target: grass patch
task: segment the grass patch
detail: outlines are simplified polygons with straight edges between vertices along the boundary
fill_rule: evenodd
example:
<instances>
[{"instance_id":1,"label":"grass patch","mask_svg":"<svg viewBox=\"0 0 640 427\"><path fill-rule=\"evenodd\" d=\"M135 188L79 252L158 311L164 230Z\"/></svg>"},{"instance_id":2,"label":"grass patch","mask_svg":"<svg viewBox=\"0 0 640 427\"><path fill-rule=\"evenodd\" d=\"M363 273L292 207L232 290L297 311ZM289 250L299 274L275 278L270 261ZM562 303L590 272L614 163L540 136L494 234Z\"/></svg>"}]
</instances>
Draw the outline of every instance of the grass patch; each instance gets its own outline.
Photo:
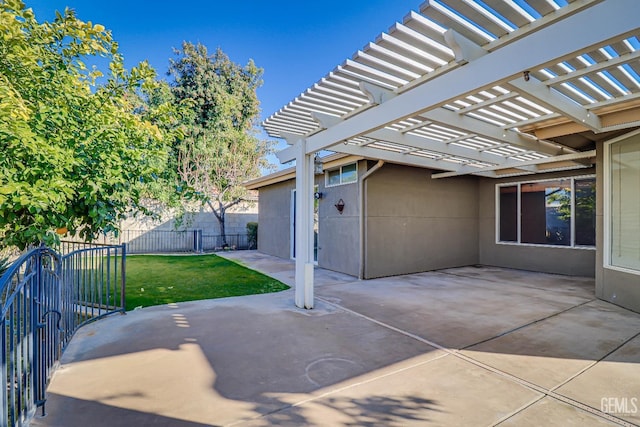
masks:
<instances>
[{"instance_id":1,"label":"grass patch","mask_svg":"<svg viewBox=\"0 0 640 427\"><path fill-rule=\"evenodd\" d=\"M140 255L126 257L126 309L131 310L137 307L142 307L179 302L266 293L281 291L290 288L281 282L265 275L218 256L211 255L171 256Z\"/></svg>"}]
</instances>

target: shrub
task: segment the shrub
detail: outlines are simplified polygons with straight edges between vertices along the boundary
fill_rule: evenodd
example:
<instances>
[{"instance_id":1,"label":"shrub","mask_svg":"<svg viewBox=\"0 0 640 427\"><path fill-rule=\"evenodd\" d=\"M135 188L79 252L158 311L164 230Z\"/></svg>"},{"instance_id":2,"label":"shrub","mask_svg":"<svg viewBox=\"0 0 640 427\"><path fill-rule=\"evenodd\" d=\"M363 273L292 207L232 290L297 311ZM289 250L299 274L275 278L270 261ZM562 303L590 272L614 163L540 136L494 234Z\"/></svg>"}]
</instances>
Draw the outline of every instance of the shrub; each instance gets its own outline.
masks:
<instances>
[{"instance_id":1,"label":"shrub","mask_svg":"<svg viewBox=\"0 0 640 427\"><path fill-rule=\"evenodd\" d=\"M248 243L248 249L257 249L258 237L258 223L256 222L248 222L246 226L247 231Z\"/></svg>"}]
</instances>

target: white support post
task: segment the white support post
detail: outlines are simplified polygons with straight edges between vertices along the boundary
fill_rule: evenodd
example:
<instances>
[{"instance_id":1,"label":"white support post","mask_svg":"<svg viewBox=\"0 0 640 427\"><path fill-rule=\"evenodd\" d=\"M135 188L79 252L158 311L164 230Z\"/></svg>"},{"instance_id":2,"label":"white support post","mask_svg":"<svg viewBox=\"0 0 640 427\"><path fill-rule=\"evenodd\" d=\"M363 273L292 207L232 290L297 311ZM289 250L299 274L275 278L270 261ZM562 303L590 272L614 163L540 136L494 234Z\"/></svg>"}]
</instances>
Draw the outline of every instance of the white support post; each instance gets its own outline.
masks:
<instances>
[{"instance_id":1,"label":"white support post","mask_svg":"<svg viewBox=\"0 0 640 427\"><path fill-rule=\"evenodd\" d=\"M296 231L295 236L296 242L295 285L295 305L301 308L312 309L314 305L314 237L313 223L314 207L314 154L306 154L306 140L299 140L295 147L297 152L296 161Z\"/></svg>"}]
</instances>

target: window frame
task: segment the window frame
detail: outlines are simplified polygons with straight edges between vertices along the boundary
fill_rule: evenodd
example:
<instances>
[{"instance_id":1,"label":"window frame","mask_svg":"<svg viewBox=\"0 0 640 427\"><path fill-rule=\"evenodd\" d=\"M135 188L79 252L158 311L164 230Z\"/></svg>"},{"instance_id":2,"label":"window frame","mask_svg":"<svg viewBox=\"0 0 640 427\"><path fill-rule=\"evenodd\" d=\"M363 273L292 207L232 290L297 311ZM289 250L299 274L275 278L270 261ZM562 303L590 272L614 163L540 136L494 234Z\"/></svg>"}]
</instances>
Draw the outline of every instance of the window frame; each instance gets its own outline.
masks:
<instances>
[{"instance_id":1,"label":"window frame","mask_svg":"<svg viewBox=\"0 0 640 427\"><path fill-rule=\"evenodd\" d=\"M607 141L603 145L604 148L603 169L604 206L603 235L603 268L640 276L640 271L632 268L614 265L611 262L611 253L612 247L611 243L612 233L612 213L611 198L612 194L611 165L611 151L614 144L619 143L640 135L640 129Z\"/></svg>"},{"instance_id":2,"label":"window frame","mask_svg":"<svg viewBox=\"0 0 640 427\"><path fill-rule=\"evenodd\" d=\"M576 245L575 214L576 206L575 181L585 179L597 179L595 174L541 179L534 180L518 181L496 184L495 189L495 244L508 245L538 247L586 250L596 250L596 244L592 245ZM522 242L522 216L521 187L525 184L551 182L560 180L570 180L571 184L571 196L570 245L557 245L537 243L528 243ZM515 187L517 188L516 218L517 224L517 241L504 241L500 240L500 190L503 187Z\"/></svg>"},{"instance_id":3,"label":"window frame","mask_svg":"<svg viewBox=\"0 0 640 427\"><path fill-rule=\"evenodd\" d=\"M325 188L335 187L343 185L353 184L358 182L359 177L358 176L358 162L351 162L353 163L348 163L335 168L329 169L325 171ZM344 172L343 171L344 167L355 166L355 173L356 179L352 181L344 182L343 181ZM339 171L340 182L335 184L330 184L329 176L330 172Z\"/></svg>"}]
</instances>

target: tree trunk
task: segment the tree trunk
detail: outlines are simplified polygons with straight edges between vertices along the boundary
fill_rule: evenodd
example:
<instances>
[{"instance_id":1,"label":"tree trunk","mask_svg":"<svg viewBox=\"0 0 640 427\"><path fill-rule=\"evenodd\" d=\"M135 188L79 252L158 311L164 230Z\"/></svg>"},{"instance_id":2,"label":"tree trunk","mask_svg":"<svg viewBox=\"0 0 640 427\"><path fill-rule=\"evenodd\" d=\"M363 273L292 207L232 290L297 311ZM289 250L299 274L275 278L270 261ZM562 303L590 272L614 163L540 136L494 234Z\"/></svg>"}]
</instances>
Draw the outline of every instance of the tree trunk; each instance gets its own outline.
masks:
<instances>
[{"instance_id":1,"label":"tree trunk","mask_svg":"<svg viewBox=\"0 0 640 427\"><path fill-rule=\"evenodd\" d=\"M211 201L206 202L214 214L219 223L220 229L220 233L222 240L222 245L223 249L228 247L226 236L225 221L225 216L226 208L222 203L218 202L218 210L215 206Z\"/></svg>"},{"instance_id":2,"label":"tree trunk","mask_svg":"<svg viewBox=\"0 0 640 427\"><path fill-rule=\"evenodd\" d=\"M218 198L217 203L219 209L216 209L213 202L209 201L207 203L213 212L217 219L219 223L220 228L220 232L222 239L222 247L226 249L229 246L226 238L225 217L226 210L231 207L241 202L243 199L237 199L225 205Z\"/></svg>"},{"instance_id":3,"label":"tree trunk","mask_svg":"<svg viewBox=\"0 0 640 427\"><path fill-rule=\"evenodd\" d=\"M218 219L220 227L220 231L222 239L222 247L226 249L229 245L228 245L226 237L225 220L225 208L221 206L220 211L220 216L218 216Z\"/></svg>"}]
</instances>

